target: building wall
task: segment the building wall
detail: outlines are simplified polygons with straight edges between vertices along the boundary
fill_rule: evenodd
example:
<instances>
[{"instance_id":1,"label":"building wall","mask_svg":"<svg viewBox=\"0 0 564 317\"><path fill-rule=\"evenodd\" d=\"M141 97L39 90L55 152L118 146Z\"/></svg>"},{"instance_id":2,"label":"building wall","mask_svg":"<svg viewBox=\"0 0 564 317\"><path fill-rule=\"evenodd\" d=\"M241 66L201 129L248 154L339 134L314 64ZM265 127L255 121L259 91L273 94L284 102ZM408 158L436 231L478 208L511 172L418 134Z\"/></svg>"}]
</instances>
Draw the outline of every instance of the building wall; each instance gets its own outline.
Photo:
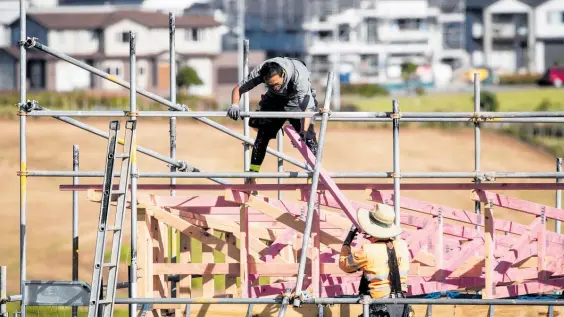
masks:
<instances>
[{"instance_id":1,"label":"building wall","mask_svg":"<svg viewBox=\"0 0 564 317\"><path fill-rule=\"evenodd\" d=\"M104 31L104 53L109 56L129 56L129 32L131 31L136 34L136 54L138 55L151 54L162 50L159 46L160 41L153 36L148 28L131 20L125 19L108 26ZM122 34L128 34L125 36Z\"/></svg>"},{"instance_id":2,"label":"building wall","mask_svg":"<svg viewBox=\"0 0 564 317\"><path fill-rule=\"evenodd\" d=\"M0 91L5 90L12 90L16 89L16 59L4 52L0 52Z\"/></svg>"},{"instance_id":3,"label":"building wall","mask_svg":"<svg viewBox=\"0 0 564 317\"><path fill-rule=\"evenodd\" d=\"M100 65L102 70L118 78L125 80L125 73L129 70L125 66L124 60L113 59L115 60L106 60L101 62ZM101 83L101 89L115 90L124 89L119 85L108 80L102 80Z\"/></svg>"},{"instance_id":4,"label":"building wall","mask_svg":"<svg viewBox=\"0 0 564 317\"><path fill-rule=\"evenodd\" d=\"M50 47L69 55L78 54L93 54L98 52L100 42L99 37L97 32L90 30L50 30L48 33L48 40Z\"/></svg>"},{"instance_id":5,"label":"building wall","mask_svg":"<svg viewBox=\"0 0 564 317\"><path fill-rule=\"evenodd\" d=\"M190 54L219 54L221 51L221 35L220 28L216 27L211 28L178 28L176 31L176 43L175 41L176 48L179 53ZM164 50L168 50L168 34L168 30L164 30L167 35L165 38L167 39L166 46Z\"/></svg>"},{"instance_id":6,"label":"building wall","mask_svg":"<svg viewBox=\"0 0 564 317\"><path fill-rule=\"evenodd\" d=\"M33 20L28 18L26 21L26 36L30 37L34 37L38 39L38 41L45 45L49 46L51 44L48 40L48 32L44 27L37 23ZM17 46L20 39L20 34L19 19L18 17L17 23L12 26L11 31L11 42L10 40L12 46Z\"/></svg>"},{"instance_id":7,"label":"building wall","mask_svg":"<svg viewBox=\"0 0 564 317\"><path fill-rule=\"evenodd\" d=\"M69 63L65 61L59 60L51 62L55 64L56 74L56 84L55 89L58 91L69 91L76 90L89 89L91 84L91 77L89 72Z\"/></svg>"},{"instance_id":8,"label":"building wall","mask_svg":"<svg viewBox=\"0 0 564 317\"><path fill-rule=\"evenodd\" d=\"M545 38L564 38L564 22L562 19L562 15L564 15L564 1L560 0L550 0L537 7L535 11L535 33L536 37Z\"/></svg>"}]
</instances>

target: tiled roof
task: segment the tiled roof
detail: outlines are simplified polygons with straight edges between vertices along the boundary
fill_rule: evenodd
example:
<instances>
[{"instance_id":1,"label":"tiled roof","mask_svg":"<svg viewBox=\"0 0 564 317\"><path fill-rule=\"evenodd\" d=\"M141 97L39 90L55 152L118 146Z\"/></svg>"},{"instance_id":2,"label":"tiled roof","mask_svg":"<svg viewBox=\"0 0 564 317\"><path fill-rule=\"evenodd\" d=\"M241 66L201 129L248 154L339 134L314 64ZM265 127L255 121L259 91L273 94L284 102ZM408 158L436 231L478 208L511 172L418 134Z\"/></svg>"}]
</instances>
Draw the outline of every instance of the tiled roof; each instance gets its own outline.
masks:
<instances>
[{"instance_id":1,"label":"tiled roof","mask_svg":"<svg viewBox=\"0 0 564 317\"><path fill-rule=\"evenodd\" d=\"M49 29L100 29L124 19L129 19L146 26L150 28L168 28L169 22L168 14L158 12L134 10L119 10L110 13L100 12L90 13L86 12L58 13L36 13L28 14L28 17ZM211 16L177 16L175 19L175 25L180 28L201 27L212 27L221 25ZM12 23L19 23L19 18Z\"/></svg>"}]
</instances>

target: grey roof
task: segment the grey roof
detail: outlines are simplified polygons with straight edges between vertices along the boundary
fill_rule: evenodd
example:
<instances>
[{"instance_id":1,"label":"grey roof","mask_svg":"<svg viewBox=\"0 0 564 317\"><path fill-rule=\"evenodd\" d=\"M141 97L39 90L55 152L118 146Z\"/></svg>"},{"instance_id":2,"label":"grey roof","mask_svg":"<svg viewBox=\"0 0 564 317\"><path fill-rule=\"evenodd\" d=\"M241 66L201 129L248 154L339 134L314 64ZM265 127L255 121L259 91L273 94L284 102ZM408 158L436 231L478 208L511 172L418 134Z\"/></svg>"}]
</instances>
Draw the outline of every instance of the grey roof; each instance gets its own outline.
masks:
<instances>
[{"instance_id":1,"label":"grey roof","mask_svg":"<svg viewBox=\"0 0 564 317\"><path fill-rule=\"evenodd\" d=\"M466 0L466 7L468 8L483 9L500 0ZM550 0L516 0L523 3L531 7L536 7Z\"/></svg>"},{"instance_id":2,"label":"grey roof","mask_svg":"<svg viewBox=\"0 0 564 317\"><path fill-rule=\"evenodd\" d=\"M169 24L168 14L152 11L130 10L118 10L110 13L96 12L51 13L36 13L28 14L29 18L49 29L102 29L114 23L125 19L129 19L151 28L168 28ZM211 16L177 16L175 21L176 27L211 27L218 26L221 24ZM19 23L19 17L11 24Z\"/></svg>"}]
</instances>

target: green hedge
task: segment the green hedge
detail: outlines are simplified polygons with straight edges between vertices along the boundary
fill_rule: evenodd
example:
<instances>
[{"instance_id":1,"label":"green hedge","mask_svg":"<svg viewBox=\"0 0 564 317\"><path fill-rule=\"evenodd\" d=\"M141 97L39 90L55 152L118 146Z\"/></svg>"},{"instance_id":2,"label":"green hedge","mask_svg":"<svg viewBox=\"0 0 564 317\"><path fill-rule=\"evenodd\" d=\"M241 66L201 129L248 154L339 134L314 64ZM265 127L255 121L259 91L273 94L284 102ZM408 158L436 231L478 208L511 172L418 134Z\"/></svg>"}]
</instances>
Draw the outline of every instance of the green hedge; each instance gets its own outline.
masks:
<instances>
[{"instance_id":1,"label":"green hedge","mask_svg":"<svg viewBox=\"0 0 564 317\"><path fill-rule=\"evenodd\" d=\"M72 110L113 109L117 109L124 110L129 109L129 96L121 94L100 94L81 92L58 93L54 92L41 92L37 93L30 93L26 96L28 100L36 100L40 106L53 110ZM186 105L193 110L219 110L219 106L215 100L208 98L179 94L177 97L177 103ZM19 92L5 93L0 94L0 109L3 113L12 112L17 113L16 105L19 103ZM139 110L165 110L169 108L145 97L138 95L137 100L137 106ZM167 95L165 98L170 99Z\"/></svg>"},{"instance_id":2,"label":"green hedge","mask_svg":"<svg viewBox=\"0 0 564 317\"><path fill-rule=\"evenodd\" d=\"M538 79L542 76L538 74L516 74L514 75L500 75L499 78L499 84L502 85L521 85L536 84Z\"/></svg>"},{"instance_id":3,"label":"green hedge","mask_svg":"<svg viewBox=\"0 0 564 317\"><path fill-rule=\"evenodd\" d=\"M345 84L340 87L341 94L360 95L365 97L382 96L386 96L390 94L387 89L379 85L375 84Z\"/></svg>"}]
</instances>

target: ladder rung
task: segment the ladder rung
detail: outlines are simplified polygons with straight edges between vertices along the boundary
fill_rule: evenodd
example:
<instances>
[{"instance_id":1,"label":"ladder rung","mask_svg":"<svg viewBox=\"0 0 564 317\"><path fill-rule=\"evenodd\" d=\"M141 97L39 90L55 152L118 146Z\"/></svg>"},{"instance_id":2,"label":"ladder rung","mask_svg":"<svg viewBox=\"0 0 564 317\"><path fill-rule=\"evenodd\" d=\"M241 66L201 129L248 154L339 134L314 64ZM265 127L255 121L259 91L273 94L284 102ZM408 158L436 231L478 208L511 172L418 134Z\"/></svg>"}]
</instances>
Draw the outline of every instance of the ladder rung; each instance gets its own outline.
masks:
<instances>
[{"instance_id":1,"label":"ladder rung","mask_svg":"<svg viewBox=\"0 0 564 317\"><path fill-rule=\"evenodd\" d=\"M109 227L105 230L110 231L119 231L123 229L120 227Z\"/></svg>"},{"instance_id":2,"label":"ladder rung","mask_svg":"<svg viewBox=\"0 0 564 317\"><path fill-rule=\"evenodd\" d=\"M115 158L129 158L130 156L130 155L126 153L121 153L123 154L117 154L116 153Z\"/></svg>"},{"instance_id":3,"label":"ladder rung","mask_svg":"<svg viewBox=\"0 0 564 317\"><path fill-rule=\"evenodd\" d=\"M125 191L123 190L115 190L117 191L113 191L111 192L112 196L114 194L120 195L125 194Z\"/></svg>"},{"instance_id":4,"label":"ladder rung","mask_svg":"<svg viewBox=\"0 0 564 317\"><path fill-rule=\"evenodd\" d=\"M103 265L101 266L106 267L116 267L117 265L113 263L103 263Z\"/></svg>"},{"instance_id":5,"label":"ladder rung","mask_svg":"<svg viewBox=\"0 0 564 317\"><path fill-rule=\"evenodd\" d=\"M112 301L107 299L102 299L104 300L98 300L98 304L100 305L101 304L108 304L112 303Z\"/></svg>"}]
</instances>

